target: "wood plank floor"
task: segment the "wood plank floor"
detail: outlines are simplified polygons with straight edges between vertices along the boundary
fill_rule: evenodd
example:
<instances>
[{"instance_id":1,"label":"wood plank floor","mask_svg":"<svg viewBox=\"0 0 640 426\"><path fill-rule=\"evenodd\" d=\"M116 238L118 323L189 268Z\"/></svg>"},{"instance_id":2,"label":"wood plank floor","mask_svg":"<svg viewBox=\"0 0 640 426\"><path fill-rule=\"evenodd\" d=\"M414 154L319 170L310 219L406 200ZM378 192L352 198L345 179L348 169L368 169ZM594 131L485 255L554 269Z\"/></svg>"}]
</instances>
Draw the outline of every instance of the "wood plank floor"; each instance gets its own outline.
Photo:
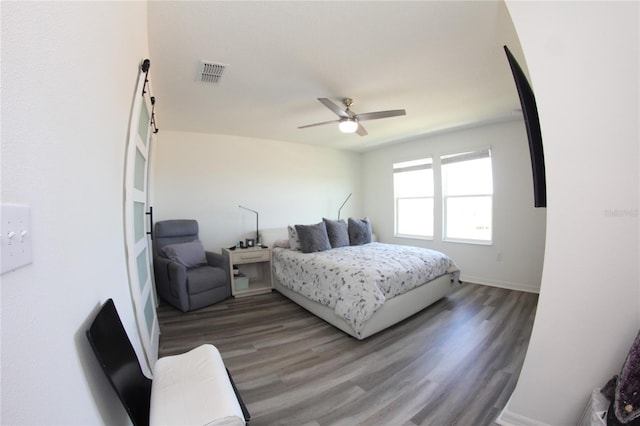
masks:
<instances>
[{"instance_id":1,"label":"wood plank floor","mask_svg":"<svg viewBox=\"0 0 640 426\"><path fill-rule=\"evenodd\" d=\"M473 426L492 425L512 392L518 377L529 340L537 303L538 295L466 283L459 290L428 308L391 328L362 341L356 340L314 316L276 292L226 301L186 315L163 303L158 310L161 331L160 356L181 353L203 343L213 343L220 351L252 415L251 426L274 425L466 425Z\"/></svg>"}]
</instances>

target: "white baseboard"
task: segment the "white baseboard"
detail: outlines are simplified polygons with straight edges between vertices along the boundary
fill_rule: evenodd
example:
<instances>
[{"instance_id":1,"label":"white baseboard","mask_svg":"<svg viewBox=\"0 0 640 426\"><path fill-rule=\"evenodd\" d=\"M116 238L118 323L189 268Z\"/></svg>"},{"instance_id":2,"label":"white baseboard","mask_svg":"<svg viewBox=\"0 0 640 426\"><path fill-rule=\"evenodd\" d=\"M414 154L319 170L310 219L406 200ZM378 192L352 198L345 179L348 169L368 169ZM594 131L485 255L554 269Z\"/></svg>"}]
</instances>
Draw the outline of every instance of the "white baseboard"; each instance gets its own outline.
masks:
<instances>
[{"instance_id":1,"label":"white baseboard","mask_svg":"<svg viewBox=\"0 0 640 426\"><path fill-rule=\"evenodd\" d=\"M466 282L490 286L525 292L534 293L540 293L540 288L525 284L505 282L492 280L488 280L480 277L476 277L463 274L461 274L460 279L461 281Z\"/></svg>"},{"instance_id":2,"label":"white baseboard","mask_svg":"<svg viewBox=\"0 0 640 426\"><path fill-rule=\"evenodd\" d=\"M550 425L509 411L507 408L508 404L494 422L502 426L550 426Z\"/></svg>"}]
</instances>

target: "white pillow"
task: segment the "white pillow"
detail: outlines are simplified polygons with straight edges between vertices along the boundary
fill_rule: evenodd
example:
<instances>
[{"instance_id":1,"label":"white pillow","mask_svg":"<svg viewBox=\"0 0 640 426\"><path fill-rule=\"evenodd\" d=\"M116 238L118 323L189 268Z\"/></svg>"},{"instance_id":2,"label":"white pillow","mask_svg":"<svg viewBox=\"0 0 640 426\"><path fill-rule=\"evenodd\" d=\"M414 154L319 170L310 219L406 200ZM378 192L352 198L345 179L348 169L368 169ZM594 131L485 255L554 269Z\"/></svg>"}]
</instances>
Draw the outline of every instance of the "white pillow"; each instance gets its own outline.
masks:
<instances>
[{"instance_id":1,"label":"white pillow","mask_svg":"<svg viewBox=\"0 0 640 426\"><path fill-rule=\"evenodd\" d=\"M286 225L278 228L269 228L260 230L260 244L268 246L275 247L277 241L285 239L288 241L288 231ZM288 248L288 242L287 245Z\"/></svg>"},{"instance_id":2,"label":"white pillow","mask_svg":"<svg viewBox=\"0 0 640 426\"><path fill-rule=\"evenodd\" d=\"M284 248L290 249L290 243L288 239L279 239L281 240L277 240L273 243L273 247Z\"/></svg>"},{"instance_id":3,"label":"white pillow","mask_svg":"<svg viewBox=\"0 0 640 426\"><path fill-rule=\"evenodd\" d=\"M289 225L288 228L290 249L300 251L300 242L297 231L294 226Z\"/></svg>"}]
</instances>

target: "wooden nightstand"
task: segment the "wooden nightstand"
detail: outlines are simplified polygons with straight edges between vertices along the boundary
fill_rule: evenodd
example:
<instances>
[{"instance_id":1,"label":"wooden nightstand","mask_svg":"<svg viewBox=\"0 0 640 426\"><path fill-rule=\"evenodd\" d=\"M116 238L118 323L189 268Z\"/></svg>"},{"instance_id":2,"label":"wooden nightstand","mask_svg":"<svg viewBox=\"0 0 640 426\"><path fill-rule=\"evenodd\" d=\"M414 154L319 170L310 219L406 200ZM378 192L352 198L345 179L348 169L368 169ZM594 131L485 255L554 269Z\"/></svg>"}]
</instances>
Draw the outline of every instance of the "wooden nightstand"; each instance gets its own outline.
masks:
<instances>
[{"instance_id":1,"label":"wooden nightstand","mask_svg":"<svg viewBox=\"0 0 640 426\"><path fill-rule=\"evenodd\" d=\"M271 271L271 248L248 248L244 249L238 248L234 250L223 248L222 253L229 261L231 276L231 292L234 297L240 297L269 292L272 290ZM248 286L245 279L235 280L239 277L233 275L234 265L238 268L240 273L240 277L246 277L248 280Z\"/></svg>"}]
</instances>

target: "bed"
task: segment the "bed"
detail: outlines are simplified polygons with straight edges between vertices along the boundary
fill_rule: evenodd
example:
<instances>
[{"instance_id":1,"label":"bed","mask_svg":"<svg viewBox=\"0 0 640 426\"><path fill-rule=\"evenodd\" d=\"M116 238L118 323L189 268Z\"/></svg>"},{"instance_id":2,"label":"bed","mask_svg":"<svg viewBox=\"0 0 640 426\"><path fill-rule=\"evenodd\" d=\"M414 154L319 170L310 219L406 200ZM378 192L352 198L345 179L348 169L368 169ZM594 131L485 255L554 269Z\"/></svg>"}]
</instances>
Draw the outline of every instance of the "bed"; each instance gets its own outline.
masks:
<instances>
[{"instance_id":1,"label":"bed","mask_svg":"<svg viewBox=\"0 0 640 426\"><path fill-rule=\"evenodd\" d=\"M372 241L364 244L338 246L311 252L304 252L289 244L291 227L262 231L261 241L272 248L272 281L276 290L310 312L357 339L362 340L395 324L424 309L452 292L460 285L458 268L452 259L440 252L417 247L387 244Z\"/></svg>"}]
</instances>

